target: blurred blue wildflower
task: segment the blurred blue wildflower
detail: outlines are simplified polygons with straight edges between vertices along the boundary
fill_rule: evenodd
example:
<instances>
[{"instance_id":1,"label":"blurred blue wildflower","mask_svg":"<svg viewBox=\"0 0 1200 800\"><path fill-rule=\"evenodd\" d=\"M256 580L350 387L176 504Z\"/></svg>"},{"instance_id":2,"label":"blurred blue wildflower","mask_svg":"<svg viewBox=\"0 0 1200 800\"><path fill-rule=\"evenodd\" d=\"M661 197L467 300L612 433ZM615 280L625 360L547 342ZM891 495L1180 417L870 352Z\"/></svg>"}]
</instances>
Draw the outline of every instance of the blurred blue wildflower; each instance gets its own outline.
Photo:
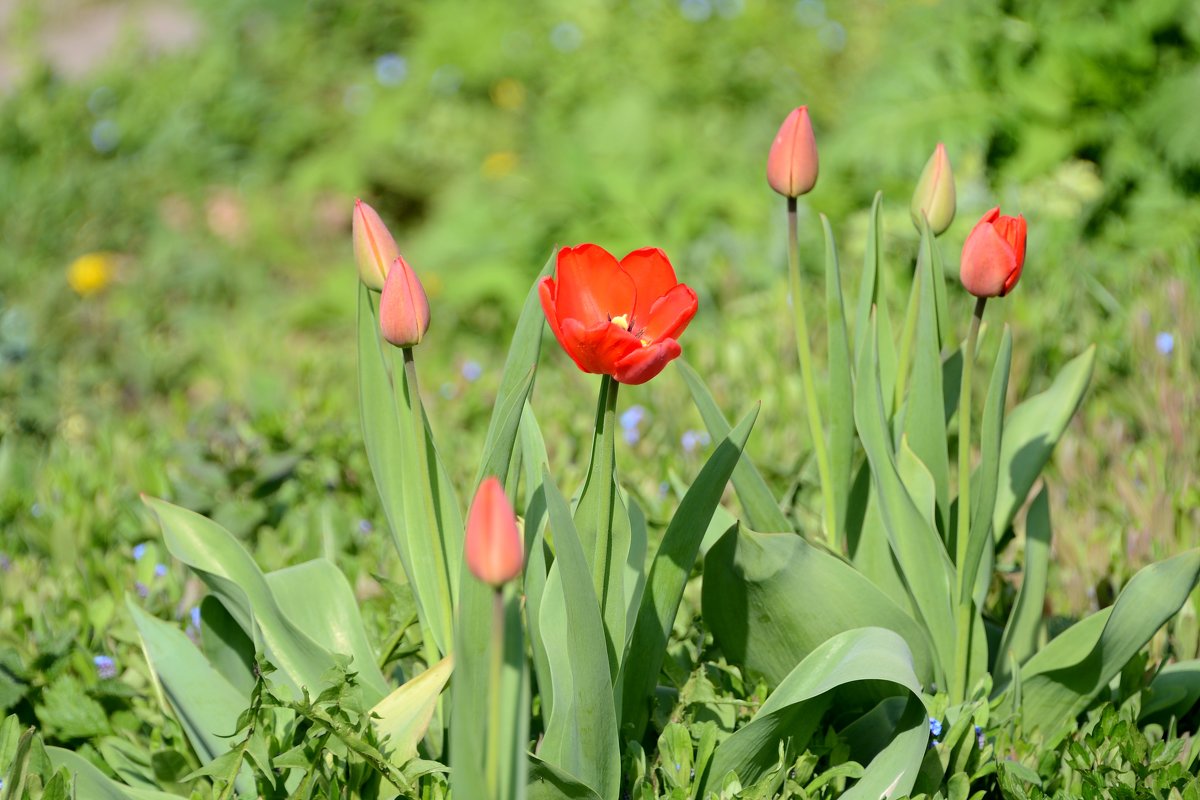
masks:
<instances>
[{"instance_id":1,"label":"blurred blue wildflower","mask_svg":"<svg viewBox=\"0 0 1200 800\"><path fill-rule=\"evenodd\" d=\"M373 523L366 519L360 519L357 526L360 534L365 535L370 534L374 529Z\"/></svg>"},{"instance_id":2,"label":"blurred blue wildflower","mask_svg":"<svg viewBox=\"0 0 1200 800\"><path fill-rule=\"evenodd\" d=\"M137 561L144 557L147 550L147 543L139 543L132 548L132 555L135 561Z\"/></svg>"},{"instance_id":3,"label":"blurred blue wildflower","mask_svg":"<svg viewBox=\"0 0 1200 800\"><path fill-rule=\"evenodd\" d=\"M117 146L120 140L120 131L116 122L110 119L100 119L93 125L90 134L90 140L93 147L97 152L104 154L112 152Z\"/></svg>"},{"instance_id":4,"label":"blurred blue wildflower","mask_svg":"<svg viewBox=\"0 0 1200 800\"><path fill-rule=\"evenodd\" d=\"M117 671L115 662L111 657L104 655L98 655L93 657L93 663L96 668L98 676L102 679L111 679L117 677Z\"/></svg>"},{"instance_id":5,"label":"blurred blue wildflower","mask_svg":"<svg viewBox=\"0 0 1200 800\"><path fill-rule=\"evenodd\" d=\"M986 743L986 739L982 728L978 724L973 728L975 729L977 745L980 750L984 750Z\"/></svg>"},{"instance_id":6,"label":"blurred blue wildflower","mask_svg":"<svg viewBox=\"0 0 1200 800\"><path fill-rule=\"evenodd\" d=\"M686 454L693 454L699 447L706 446L710 443L711 439L708 433L702 431L686 430L681 438L681 444Z\"/></svg>"},{"instance_id":7,"label":"blurred blue wildflower","mask_svg":"<svg viewBox=\"0 0 1200 800\"><path fill-rule=\"evenodd\" d=\"M664 481L659 484L658 491L660 499L664 499L668 496L670 489L670 483Z\"/></svg>"},{"instance_id":8,"label":"blurred blue wildflower","mask_svg":"<svg viewBox=\"0 0 1200 800\"><path fill-rule=\"evenodd\" d=\"M9 571L11 568L11 562L8 556L4 553L0 553L0 571L5 572Z\"/></svg>"},{"instance_id":9,"label":"blurred blue wildflower","mask_svg":"<svg viewBox=\"0 0 1200 800\"><path fill-rule=\"evenodd\" d=\"M1164 355L1171 355L1173 351L1175 342L1173 334L1169 332L1164 331L1157 334L1155 338L1155 345L1157 350Z\"/></svg>"},{"instance_id":10,"label":"blurred blue wildflower","mask_svg":"<svg viewBox=\"0 0 1200 800\"><path fill-rule=\"evenodd\" d=\"M462 82L462 75L460 70L452 65L444 65L437 68L431 76L430 85L435 92L445 95L452 95L458 92Z\"/></svg>"},{"instance_id":11,"label":"blurred blue wildflower","mask_svg":"<svg viewBox=\"0 0 1200 800\"><path fill-rule=\"evenodd\" d=\"M44 509L40 503L36 502L31 505L30 510L31 515L35 518L39 518L44 514Z\"/></svg>"},{"instance_id":12,"label":"blurred blue wildflower","mask_svg":"<svg viewBox=\"0 0 1200 800\"><path fill-rule=\"evenodd\" d=\"M712 5L710 0L681 0L680 5L681 12L685 19L697 23L706 21L712 14Z\"/></svg>"},{"instance_id":13,"label":"blurred blue wildflower","mask_svg":"<svg viewBox=\"0 0 1200 800\"><path fill-rule=\"evenodd\" d=\"M138 580L135 584L135 590L138 595L144 599L148 597L149 593L149 588L143 583Z\"/></svg>"},{"instance_id":14,"label":"blurred blue wildflower","mask_svg":"<svg viewBox=\"0 0 1200 800\"><path fill-rule=\"evenodd\" d=\"M395 86L401 84L406 79L408 70L407 59L395 53L388 53L377 58L375 62L375 75L378 82L385 86Z\"/></svg>"},{"instance_id":15,"label":"blurred blue wildflower","mask_svg":"<svg viewBox=\"0 0 1200 800\"><path fill-rule=\"evenodd\" d=\"M201 610L199 605L192 607L190 611L190 620L192 627L199 629L201 625Z\"/></svg>"},{"instance_id":16,"label":"blurred blue wildflower","mask_svg":"<svg viewBox=\"0 0 1200 800\"><path fill-rule=\"evenodd\" d=\"M620 415L620 421L621 427L626 430L637 428L645 416L645 408L639 405L633 405Z\"/></svg>"},{"instance_id":17,"label":"blurred blue wildflower","mask_svg":"<svg viewBox=\"0 0 1200 800\"><path fill-rule=\"evenodd\" d=\"M583 36L579 27L571 22L561 22L553 28L550 34L550 43L561 52L567 53L577 50L582 43Z\"/></svg>"},{"instance_id":18,"label":"blurred blue wildflower","mask_svg":"<svg viewBox=\"0 0 1200 800\"><path fill-rule=\"evenodd\" d=\"M165 564L160 563L155 565L154 570L154 575L158 578L162 578L166 576L168 570Z\"/></svg>"},{"instance_id":19,"label":"blurred blue wildflower","mask_svg":"<svg viewBox=\"0 0 1200 800\"><path fill-rule=\"evenodd\" d=\"M461 369L461 374L463 378L469 382L473 382L479 379L482 374L482 367L479 362L472 360L468 360L463 365Z\"/></svg>"},{"instance_id":20,"label":"blurred blue wildflower","mask_svg":"<svg viewBox=\"0 0 1200 800\"><path fill-rule=\"evenodd\" d=\"M101 116L114 106L115 95L112 89L106 86L100 86L93 90L90 94L86 102L88 110L95 116Z\"/></svg>"},{"instance_id":21,"label":"blurred blue wildflower","mask_svg":"<svg viewBox=\"0 0 1200 800\"><path fill-rule=\"evenodd\" d=\"M942 723L938 718L929 717L929 723L930 733L933 738L936 738L941 736L943 728Z\"/></svg>"}]
</instances>

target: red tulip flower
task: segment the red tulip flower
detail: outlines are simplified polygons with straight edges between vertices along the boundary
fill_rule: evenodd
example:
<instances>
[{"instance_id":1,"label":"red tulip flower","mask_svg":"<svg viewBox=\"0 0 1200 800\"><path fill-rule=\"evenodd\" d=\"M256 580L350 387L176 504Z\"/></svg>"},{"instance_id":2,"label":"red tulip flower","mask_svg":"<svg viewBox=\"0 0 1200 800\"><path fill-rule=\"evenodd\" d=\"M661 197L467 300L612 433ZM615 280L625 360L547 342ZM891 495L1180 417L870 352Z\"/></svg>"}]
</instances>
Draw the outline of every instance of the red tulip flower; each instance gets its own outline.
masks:
<instances>
[{"instance_id":1,"label":"red tulip flower","mask_svg":"<svg viewBox=\"0 0 1200 800\"><path fill-rule=\"evenodd\" d=\"M555 278L546 277L540 284L540 298L550 327L566 352L584 372L610 375L620 383L637 385L654 377L682 351L677 341L697 310L697 296L691 288L679 282L666 255L659 248L644 248L631 252L619 261L599 245L585 244L558 250Z\"/></svg>"},{"instance_id":2,"label":"red tulip flower","mask_svg":"<svg viewBox=\"0 0 1200 800\"><path fill-rule=\"evenodd\" d=\"M785 197L794 198L807 193L815 186L818 173L818 154L807 106L802 106L793 110L782 124L770 148L767 167L767 176L770 187Z\"/></svg>"},{"instance_id":3,"label":"red tulip flower","mask_svg":"<svg viewBox=\"0 0 1200 800\"><path fill-rule=\"evenodd\" d=\"M987 212L967 237L962 251L960 273L961 280L967 291L979 298L1005 296L1015 286L1022 272L1026 247L1026 222L1022 216L1013 217L1001 215L998 207Z\"/></svg>"},{"instance_id":4,"label":"red tulip flower","mask_svg":"<svg viewBox=\"0 0 1200 800\"><path fill-rule=\"evenodd\" d=\"M468 567L476 578L497 588L517 577L522 570L524 555L523 546L514 511L499 480L489 476L479 486L469 512L465 533L464 550Z\"/></svg>"}]
</instances>

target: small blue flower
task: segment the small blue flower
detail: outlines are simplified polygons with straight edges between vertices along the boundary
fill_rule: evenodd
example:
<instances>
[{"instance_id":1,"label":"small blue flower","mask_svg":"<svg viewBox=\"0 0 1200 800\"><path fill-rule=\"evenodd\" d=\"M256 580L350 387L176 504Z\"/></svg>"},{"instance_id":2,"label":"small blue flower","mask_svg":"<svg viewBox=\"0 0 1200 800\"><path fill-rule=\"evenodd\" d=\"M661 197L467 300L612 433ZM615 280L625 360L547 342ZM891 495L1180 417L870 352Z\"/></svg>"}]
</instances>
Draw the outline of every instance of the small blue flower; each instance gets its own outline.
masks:
<instances>
[{"instance_id":1,"label":"small blue flower","mask_svg":"<svg viewBox=\"0 0 1200 800\"><path fill-rule=\"evenodd\" d=\"M143 583L138 580L135 584L135 590L138 595L144 599L148 597L149 593L149 588Z\"/></svg>"},{"instance_id":2,"label":"small blue flower","mask_svg":"<svg viewBox=\"0 0 1200 800\"><path fill-rule=\"evenodd\" d=\"M365 535L370 534L374 529L373 523L366 519L360 519L358 522L358 530L360 534Z\"/></svg>"},{"instance_id":3,"label":"small blue flower","mask_svg":"<svg viewBox=\"0 0 1200 800\"><path fill-rule=\"evenodd\" d=\"M582 43L583 35L579 27L572 22L561 22L553 28L550 34L550 40L552 45L561 52L568 53L578 49Z\"/></svg>"},{"instance_id":4,"label":"small blue flower","mask_svg":"<svg viewBox=\"0 0 1200 800\"><path fill-rule=\"evenodd\" d=\"M660 499L665 499L668 495L670 491L670 484L665 481L660 483L658 490Z\"/></svg>"},{"instance_id":5,"label":"small blue flower","mask_svg":"<svg viewBox=\"0 0 1200 800\"><path fill-rule=\"evenodd\" d=\"M43 506L39 503L36 502L31 505L30 510L31 515L35 518L39 518L43 515L44 511Z\"/></svg>"},{"instance_id":6,"label":"small blue flower","mask_svg":"<svg viewBox=\"0 0 1200 800\"><path fill-rule=\"evenodd\" d=\"M982 727L976 724L975 729L977 744L979 749L983 750L986 744L986 740Z\"/></svg>"},{"instance_id":7,"label":"small blue flower","mask_svg":"<svg viewBox=\"0 0 1200 800\"><path fill-rule=\"evenodd\" d=\"M90 132L90 140L93 147L97 152L105 154L113 151L119 143L121 136L120 129L116 122L110 119L101 119L94 124Z\"/></svg>"},{"instance_id":8,"label":"small blue flower","mask_svg":"<svg viewBox=\"0 0 1200 800\"><path fill-rule=\"evenodd\" d=\"M473 382L479 379L482 374L482 367L477 361L471 360L467 360L463 365L461 369L461 374L463 378L469 382Z\"/></svg>"},{"instance_id":9,"label":"small blue flower","mask_svg":"<svg viewBox=\"0 0 1200 800\"><path fill-rule=\"evenodd\" d=\"M636 427L631 428L627 428L623 430L623 438L626 443L630 445L636 445L640 440L640 433Z\"/></svg>"},{"instance_id":10,"label":"small blue flower","mask_svg":"<svg viewBox=\"0 0 1200 800\"><path fill-rule=\"evenodd\" d=\"M137 561L144 557L148 547L146 543L139 543L132 548L132 555L135 561Z\"/></svg>"},{"instance_id":11,"label":"small blue flower","mask_svg":"<svg viewBox=\"0 0 1200 800\"><path fill-rule=\"evenodd\" d=\"M155 565L154 570L154 575L158 578L162 578L166 576L168 571L167 566L160 563Z\"/></svg>"},{"instance_id":12,"label":"small blue flower","mask_svg":"<svg viewBox=\"0 0 1200 800\"><path fill-rule=\"evenodd\" d=\"M1172 333L1164 331L1157 334L1155 341L1156 349L1163 355L1171 355L1174 348L1174 337Z\"/></svg>"},{"instance_id":13,"label":"small blue flower","mask_svg":"<svg viewBox=\"0 0 1200 800\"><path fill-rule=\"evenodd\" d=\"M929 722L930 734L935 739L941 735L943 727L941 721L936 718L930 717Z\"/></svg>"},{"instance_id":14,"label":"small blue flower","mask_svg":"<svg viewBox=\"0 0 1200 800\"><path fill-rule=\"evenodd\" d=\"M639 405L633 405L621 414L620 419L620 424L623 429L628 430L638 428L645 416L645 408Z\"/></svg>"},{"instance_id":15,"label":"small blue flower","mask_svg":"<svg viewBox=\"0 0 1200 800\"><path fill-rule=\"evenodd\" d=\"M700 431L688 430L681 436L681 444L686 454L692 454L700 447L707 446L711 440L708 433Z\"/></svg>"},{"instance_id":16,"label":"small blue flower","mask_svg":"<svg viewBox=\"0 0 1200 800\"><path fill-rule=\"evenodd\" d=\"M192 627L199 629L201 624L201 610L199 606L193 606L190 611L190 619Z\"/></svg>"},{"instance_id":17,"label":"small blue flower","mask_svg":"<svg viewBox=\"0 0 1200 800\"><path fill-rule=\"evenodd\" d=\"M8 556L4 553L0 553L0 572L8 572L11 568L11 562Z\"/></svg>"},{"instance_id":18,"label":"small blue flower","mask_svg":"<svg viewBox=\"0 0 1200 800\"><path fill-rule=\"evenodd\" d=\"M93 657L93 663L96 668L98 676L102 679L111 679L117 677L117 671L115 662L111 657L104 655L98 655Z\"/></svg>"},{"instance_id":19,"label":"small blue flower","mask_svg":"<svg viewBox=\"0 0 1200 800\"><path fill-rule=\"evenodd\" d=\"M405 58L394 53L388 53L377 58L375 64L375 73L377 81L384 86L393 86L401 84L407 76L408 66Z\"/></svg>"}]
</instances>

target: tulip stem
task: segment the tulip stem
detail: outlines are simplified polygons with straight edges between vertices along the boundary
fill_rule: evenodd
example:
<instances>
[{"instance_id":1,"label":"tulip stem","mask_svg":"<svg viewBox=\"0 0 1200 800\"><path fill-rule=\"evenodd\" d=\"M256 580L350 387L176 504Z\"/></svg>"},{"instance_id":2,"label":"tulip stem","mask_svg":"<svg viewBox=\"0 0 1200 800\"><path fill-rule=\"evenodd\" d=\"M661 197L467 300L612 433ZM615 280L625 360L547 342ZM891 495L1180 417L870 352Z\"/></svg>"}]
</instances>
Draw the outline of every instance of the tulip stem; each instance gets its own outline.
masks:
<instances>
[{"instance_id":1,"label":"tulip stem","mask_svg":"<svg viewBox=\"0 0 1200 800\"><path fill-rule=\"evenodd\" d=\"M797 224L797 202L795 197L787 197L789 275L791 299L805 401L824 506L823 527L828 544L836 553L839 549L837 538L840 525L837 515L834 491L815 385L810 344L800 280L799 247Z\"/></svg>"},{"instance_id":2,"label":"tulip stem","mask_svg":"<svg viewBox=\"0 0 1200 800\"><path fill-rule=\"evenodd\" d=\"M966 585L969 576L966 562L971 523L970 494L971 471L970 466L971 440L971 380L979 331L986 303L986 297L978 297L964 351L958 414L959 424L958 457L957 469L959 486L957 510L956 557L955 562L958 581L957 629L955 675L952 683L953 701L960 703L965 701L968 688L972 622L972 588Z\"/></svg>"},{"instance_id":3,"label":"tulip stem","mask_svg":"<svg viewBox=\"0 0 1200 800\"><path fill-rule=\"evenodd\" d=\"M402 351L408 391L414 439L416 446L419 485L424 506L427 534L437 538L431 549L439 592L438 602L445 615L452 614L453 603L449 572L437 522L437 516L432 495L432 484L428 460L428 447L423 408L421 401L413 351L413 347L403 347ZM453 640L452 630L442 630L448 648ZM442 621L448 621L448 617L442 616Z\"/></svg>"},{"instance_id":4,"label":"tulip stem","mask_svg":"<svg viewBox=\"0 0 1200 800\"><path fill-rule=\"evenodd\" d=\"M602 613L607 604L609 563L611 556L611 533L615 493L615 421L619 382L614 378L605 374L601 382L598 419L598 428L595 434L593 448L598 448L599 458L593 461L593 475L588 479L598 481L599 497L599 514L595 541L593 545L593 579L595 591Z\"/></svg>"},{"instance_id":5,"label":"tulip stem","mask_svg":"<svg viewBox=\"0 0 1200 800\"><path fill-rule=\"evenodd\" d=\"M493 590L491 637L489 659L487 736L485 772L490 798L496 800L502 796L500 758L502 748L510 737L504 735L501 722L501 708L503 701L502 678L505 638L505 624L504 589L500 587Z\"/></svg>"}]
</instances>

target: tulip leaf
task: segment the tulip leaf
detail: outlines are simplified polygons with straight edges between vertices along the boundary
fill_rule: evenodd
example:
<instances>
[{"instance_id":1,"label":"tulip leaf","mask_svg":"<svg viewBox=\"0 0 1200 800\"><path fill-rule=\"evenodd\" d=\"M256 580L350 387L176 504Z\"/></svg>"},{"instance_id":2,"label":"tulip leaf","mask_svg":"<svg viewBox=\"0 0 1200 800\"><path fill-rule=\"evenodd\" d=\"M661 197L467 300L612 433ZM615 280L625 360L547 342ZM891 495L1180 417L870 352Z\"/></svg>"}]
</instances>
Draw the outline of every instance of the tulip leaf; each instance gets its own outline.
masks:
<instances>
[{"instance_id":1,"label":"tulip leaf","mask_svg":"<svg viewBox=\"0 0 1200 800\"><path fill-rule=\"evenodd\" d=\"M529 782L526 794L527 800L602 800L597 793L563 770L531 754L529 758Z\"/></svg>"},{"instance_id":2,"label":"tulip leaf","mask_svg":"<svg viewBox=\"0 0 1200 800\"><path fill-rule=\"evenodd\" d=\"M1027 730L1041 729L1051 746L1059 740L1072 720L1092 702L1125 665L1182 606L1200 578L1200 547L1143 568L1131 579L1112 606L1077 623L1038 651L1021 667L1022 713Z\"/></svg>"},{"instance_id":3,"label":"tulip leaf","mask_svg":"<svg viewBox=\"0 0 1200 800\"><path fill-rule=\"evenodd\" d=\"M897 360L893 330L888 309L881 255L882 241L881 210L883 192L876 192L870 211L864 259L864 266L855 319L855 354L856 366L861 363L863 349L869 339L879 339L874 345L878 352L879 374L882 396L890 403L895 391ZM872 318L878 333L874 336L870 334Z\"/></svg>"},{"instance_id":4,"label":"tulip leaf","mask_svg":"<svg viewBox=\"0 0 1200 800\"><path fill-rule=\"evenodd\" d=\"M516 325L506 359L484 447L484 455L475 481L477 486L487 475L493 475L505 482L523 411L532 387L540 350L545 319L539 296L539 285L542 278L553 273L557 252L553 252L528 293Z\"/></svg>"},{"instance_id":5,"label":"tulip leaf","mask_svg":"<svg viewBox=\"0 0 1200 800\"><path fill-rule=\"evenodd\" d=\"M424 736L436 709L438 699L454 668L454 657L447 657L415 676L377 702L370 712L373 725L382 742L381 750L387 754L392 763L401 766L417 756L417 746Z\"/></svg>"},{"instance_id":6,"label":"tulip leaf","mask_svg":"<svg viewBox=\"0 0 1200 800\"><path fill-rule=\"evenodd\" d=\"M992 532L998 537L1007 529L1051 455L1054 448L1080 404L1091 377L1096 352L1094 345L1065 365L1049 389L1023 402L1013 409L1005 423L1000 459L1000 474L993 516Z\"/></svg>"},{"instance_id":7,"label":"tulip leaf","mask_svg":"<svg viewBox=\"0 0 1200 800\"><path fill-rule=\"evenodd\" d=\"M833 485L836 520L830 521L839 543L845 540L854 448L854 430L852 388L852 361L846 324L841 278L835 241L828 219L822 213L821 218L825 240L825 270L830 406L829 448L830 475Z\"/></svg>"},{"instance_id":8,"label":"tulip leaf","mask_svg":"<svg viewBox=\"0 0 1200 800\"><path fill-rule=\"evenodd\" d=\"M168 550L191 568L252 638L264 646L268 658L294 687L306 687L315 695L323 686L323 676L336 665L332 655L292 622L281 608L266 579L246 550L228 531L203 516L155 498L144 499L158 518ZM355 665L365 670L369 665Z\"/></svg>"},{"instance_id":9,"label":"tulip leaf","mask_svg":"<svg viewBox=\"0 0 1200 800\"><path fill-rule=\"evenodd\" d=\"M915 619L917 615L912 598L901 576L899 567L893 554L879 506L878 493L870 488L870 463L862 463L854 487L864 486L861 494L852 495L852 503L861 502L864 507L860 533L851 540L851 560L857 570L883 592L899 607Z\"/></svg>"},{"instance_id":10,"label":"tulip leaf","mask_svg":"<svg viewBox=\"0 0 1200 800\"><path fill-rule=\"evenodd\" d=\"M786 741L789 754L801 753L833 702L836 691L839 715L860 703L867 711L877 705L884 693L907 699L906 708L888 744L870 760L856 785L840 796L844 798L876 798L908 795L915 781L928 745L928 717L920 698L921 684L913 670L912 659L903 638L888 629L869 627L845 631L826 641L796 665L768 697L753 719L717 747L708 774L708 785L719 785L728 773L735 773L744 786L753 784L778 762L780 741Z\"/></svg>"},{"instance_id":11,"label":"tulip leaf","mask_svg":"<svg viewBox=\"0 0 1200 800\"><path fill-rule=\"evenodd\" d=\"M952 322L949 317L948 309L944 262L939 242L936 237L930 235L930 243L929 252L932 271L934 297L938 330L938 346L939 352L945 349L950 341L952 328ZM928 221L923 216L922 221L922 228L928 230Z\"/></svg>"},{"instance_id":12,"label":"tulip leaf","mask_svg":"<svg viewBox=\"0 0 1200 800\"><path fill-rule=\"evenodd\" d=\"M127 606L134 621L150 668L164 699L179 722L200 761L206 766L230 750L233 736L238 732L238 717L248 704L249 697L238 690L221 676L182 631L175 626L153 617L139 607L131 598L127 598ZM247 796L254 795L254 783L248 770L243 769L235 780L238 791Z\"/></svg>"},{"instance_id":13,"label":"tulip leaf","mask_svg":"<svg viewBox=\"0 0 1200 800\"><path fill-rule=\"evenodd\" d=\"M723 653L731 660L764 677L770 685L778 685L799 662L832 637L847 630L869 626L887 627L903 637L913 654L916 672L923 682L932 682L936 675L933 647L925 629L858 571L838 557L792 534L759 533L745 528L730 530L709 552L704 561L701 611Z\"/></svg>"},{"instance_id":14,"label":"tulip leaf","mask_svg":"<svg viewBox=\"0 0 1200 800\"><path fill-rule=\"evenodd\" d=\"M1035 651L1042 620L1048 573L1052 529L1047 489L1044 485L1035 498L1026 517L1025 532L1024 565L1021 585L997 650L993 670L995 685L1001 686L1011 677L1010 664L1023 664Z\"/></svg>"},{"instance_id":15,"label":"tulip leaf","mask_svg":"<svg viewBox=\"0 0 1200 800\"><path fill-rule=\"evenodd\" d=\"M200 604L200 633L202 649L209 663L232 685L245 697L249 697L255 683L254 672L255 648L253 642L216 596L207 594Z\"/></svg>"},{"instance_id":16,"label":"tulip leaf","mask_svg":"<svg viewBox=\"0 0 1200 800\"><path fill-rule=\"evenodd\" d=\"M795 529L781 509L762 476L747 453L743 452L732 478L736 492L750 526L757 529L781 532ZM731 428L703 380L683 359L677 359L676 363L695 404L713 441L719 441L729 435Z\"/></svg>"},{"instance_id":17,"label":"tulip leaf","mask_svg":"<svg viewBox=\"0 0 1200 800\"><path fill-rule=\"evenodd\" d=\"M149 789L132 787L116 782L107 776L87 759L73 751L51 746L44 749L54 770L65 769L73 776L74 797L89 800L178 800L178 795ZM238 784L240 792L246 792L242 785ZM253 796L252 783L248 796Z\"/></svg>"},{"instance_id":18,"label":"tulip leaf","mask_svg":"<svg viewBox=\"0 0 1200 800\"><path fill-rule=\"evenodd\" d=\"M548 472L544 470L542 484L546 497L549 521L556 547L556 558L550 568L541 606L543 641L547 649L554 682L554 708L546 729L539 755L545 761L573 776L604 798L616 797L619 789L620 767L616 712L608 662L602 645L606 636L589 566L568 506ZM560 684L570 688L560 692Z\"/></svg>"},{"instance_id":19,"label":"tulip leaf","mask_svg":"<svg viewBox=\"0 0 1200 800\"><path fill-rule=\"evenodd\" d=\"M366 692L364 699L368 703L375 703L389 693L390 688L378 666L374 650L370 644L354 593L342 572L329 560L322 558L269 573L265 576L277 603L294 625L329 652L353 657L350 667Z\"/></svg>"},{"instance_id":20,"label":"tulip leaf","mask_svg":"<svg viewBox=\"0 0 1200 800\"><path fill-rule=\"evenodd\" d=\"M1172 718L1179 719L1192 710L1200 700L1200 661L1195 659L1166 664L1153 678L1148 690L1143 694L1142 706L1139 713L1139 722L1143 723L1149 720L1161 720L1165 724Z\"/></svg>"},{"instance_id":21,"label":"tulip leaf","mask_svg":"<svg viewBox=\"0 0 1200 800\"><path fill-rule=\"evenodd\" d=\"M936 530L948 531L950 471L947 441L947 421L944 413L942 373L932 260L933 238L922 215L923 233L915 278L919 288L916 342L912 373L904 408L904 430L913 452L927 468L932 479L936 504Z\"/></svg>"},{"instance_id":22,"label":"tulip leaf","mask_svg":"<svg viewBox=\"0 0 1200 800\"><path fill-rule=\"evenodd\" d=\"M757 407L747 413L728 437L720 441L685 496L666 530L653 558L647 583L649 588L643 595L626 656L623 660L617 685L620 701L622 739L639 741L649 717L649 703L661 669L671 631L687 581L699 551L702 539L749 436L758 413Z\"/></svg>"},{"instance_id":23,"label":"tulip leaf","mask_svg":"<svg viewBox=\"0 0 1200 800\"><path fill-rule=\"evenodd\" d=\"M857 371L858 387L855 398L855 415L860 438L867 453L873 478L873 487L878 493L881 514L892 550L916 607L931 637L944 675L950 674L954 650L955 632L952 604L953 592L952 568L941 539L914 503L899 474L884 412L884 401L879 380L879 361L873 337L869 335L860 355Z\"/></svg>"},{"instance_id":24,"label":"tulip leaf","mask_svg":"<svg viewBox=\"0 0 1200 800\"><path fill-rule=\"evenodd\" d=\"M549 719L552 712L554 687L551 678L548 657L541 633L541 619L540 610L546 582L548 567L544 534L546 526L546 504L542 481L541 465L548 462L544 443L533 410L527 403L523 413L520 431L527 495L524 530L525 550L524 586L526 597L525 609L533 664L537 680L543 720Z\"/></svg>"}]
</instances>

